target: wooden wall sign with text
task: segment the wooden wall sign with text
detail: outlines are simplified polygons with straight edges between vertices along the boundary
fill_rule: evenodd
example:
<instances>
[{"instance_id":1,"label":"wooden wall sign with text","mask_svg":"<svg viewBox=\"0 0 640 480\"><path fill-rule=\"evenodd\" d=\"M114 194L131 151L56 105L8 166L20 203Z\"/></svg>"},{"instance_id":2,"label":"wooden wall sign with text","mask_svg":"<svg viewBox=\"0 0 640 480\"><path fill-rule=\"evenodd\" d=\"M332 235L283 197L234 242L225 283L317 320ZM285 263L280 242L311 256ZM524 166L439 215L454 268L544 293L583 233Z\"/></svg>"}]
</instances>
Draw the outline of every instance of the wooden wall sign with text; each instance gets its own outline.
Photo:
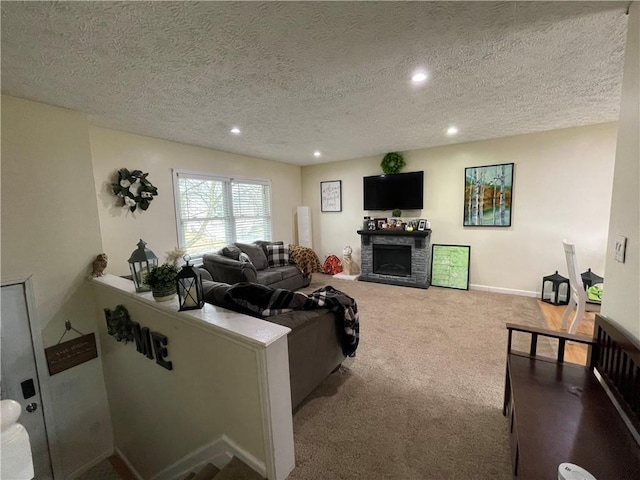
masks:
<instances>
[{"instance_id":1,"label":"wooden wall sign with text","mask_svg":"<svg viewBox=\"0 0 640 480\"><path fill-rule=\"evenodd\" d=\"M98 357L96 345L95 334L91 333L44 349L50 375L54 375L68 369Z\"/></svg>"}]
</instances>

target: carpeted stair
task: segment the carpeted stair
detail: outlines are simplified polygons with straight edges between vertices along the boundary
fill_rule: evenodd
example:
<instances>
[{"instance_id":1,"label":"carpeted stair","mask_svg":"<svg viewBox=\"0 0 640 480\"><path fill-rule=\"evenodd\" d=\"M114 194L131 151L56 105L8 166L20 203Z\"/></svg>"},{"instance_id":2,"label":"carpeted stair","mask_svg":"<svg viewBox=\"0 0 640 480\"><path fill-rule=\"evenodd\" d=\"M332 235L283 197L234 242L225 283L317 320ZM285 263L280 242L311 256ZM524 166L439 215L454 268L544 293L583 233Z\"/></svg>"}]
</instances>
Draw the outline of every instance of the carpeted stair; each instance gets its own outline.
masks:
<instances>
[{"instance_id":1,"label":"carpeted stair","mask_svg":"<svg viewBox=\"0 0 640 480\"><path fill-rule=\"evenodd\" d=\"M189 473L183 480L265 480L261 476L236 457L234 457L230 463L221 470L211 464L207 464L197 473Z\"/></svg>"}]
</instances>

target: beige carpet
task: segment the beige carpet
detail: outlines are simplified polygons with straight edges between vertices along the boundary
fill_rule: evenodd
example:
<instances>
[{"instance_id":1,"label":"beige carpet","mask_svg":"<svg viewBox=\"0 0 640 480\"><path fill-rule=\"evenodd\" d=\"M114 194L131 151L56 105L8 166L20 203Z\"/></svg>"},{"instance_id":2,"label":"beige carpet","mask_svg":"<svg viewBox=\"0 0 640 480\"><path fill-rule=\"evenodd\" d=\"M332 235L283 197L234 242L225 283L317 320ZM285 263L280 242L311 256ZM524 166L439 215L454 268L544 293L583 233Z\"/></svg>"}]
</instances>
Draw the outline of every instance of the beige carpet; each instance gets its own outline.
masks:
<instances>
[{"instance_id":1,"label":"beige carpet","mask_svg":"<svg viewBox=\"0 0 640 480\"><path fill-rule=\"evenodd\" d=\"M511 479L507 421L502 415L507 334L504 324L510 322L541 326L544 321L535 299L515 296L432 287L426 290L336 279L322 274L314 274L313 282L304 292L329 284L355 298L360 310L361 338L356 358L348 360L339 372L330 376L303 404L294 415L296 466L289 479ZM538 350L550 352L549 343L542 343Z\"/></svg>"}]
</instances>

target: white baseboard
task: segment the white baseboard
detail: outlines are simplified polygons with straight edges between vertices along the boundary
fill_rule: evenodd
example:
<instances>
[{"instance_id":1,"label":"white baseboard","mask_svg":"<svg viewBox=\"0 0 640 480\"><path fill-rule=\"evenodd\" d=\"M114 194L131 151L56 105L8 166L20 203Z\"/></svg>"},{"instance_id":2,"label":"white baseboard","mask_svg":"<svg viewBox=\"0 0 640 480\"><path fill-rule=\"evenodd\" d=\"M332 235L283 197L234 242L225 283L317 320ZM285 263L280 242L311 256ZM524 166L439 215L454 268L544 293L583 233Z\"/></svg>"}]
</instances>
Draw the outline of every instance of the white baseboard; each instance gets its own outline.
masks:
<instances>
[{"instance_id":1,"label":"white baseboard","mask_svg":"<svg viewBox=\"0 0 640 480\"><path fill-rule=\"evenodd\" d=\"M265 464L241 448L224 434L220 438L191 452L173 464L153 476L150 480L171 480L184 477L190 472L196 472L206 464L211 463L221 470L236 456L246 464L262 476L266 477L266 468Z\"/></svg>"},{"instance_id":2,"label":"white baseboard","mask_svg":"<svg viewBox=\"0 0 640 480\"><path fill-rule=\"evenodd\" d=\"M126 456L125 456L116 446L115 451L122 460L126 465L134 476L139 480L144 480L143 478L137 471L133 466Z\"/></svg>"},{"instance_id":3,"label":"white baseboard","mask_svg":"<svg viewBox=\"0 0 640 480\"><path fill-rule=\"evenodd\" d=\"M265 478L267 477L267 471L265 463L261 461L252 455L241 448L233 441L225 435L221 436L227 444L234 456L236 456L260 475Z\"/></svg>"},{"instance_id":4,"label":"white baseboard","mask_svg":"<svg viewBox=\"0 0 640 480\"><path fill-rule=\"evenodd\" d=\"M485 291L488 292L505 294L523 296L536 298L540 296L540 292L521 290L498 287L471 284L470 287L471 290Z\"/></svg>"},{"instance_id":5,"label":"white baseboard","mask_svg":"<svg viewBox=\"0 0 640 480\"><path fill-rule=\"evenodd\" d=\"M113 454L114 450L111 448L96 457L71 473L65 476L66 479L72 480L76 478L87 471L95 466L99 463L108 458Z\"/></svg>"}]
</instances>

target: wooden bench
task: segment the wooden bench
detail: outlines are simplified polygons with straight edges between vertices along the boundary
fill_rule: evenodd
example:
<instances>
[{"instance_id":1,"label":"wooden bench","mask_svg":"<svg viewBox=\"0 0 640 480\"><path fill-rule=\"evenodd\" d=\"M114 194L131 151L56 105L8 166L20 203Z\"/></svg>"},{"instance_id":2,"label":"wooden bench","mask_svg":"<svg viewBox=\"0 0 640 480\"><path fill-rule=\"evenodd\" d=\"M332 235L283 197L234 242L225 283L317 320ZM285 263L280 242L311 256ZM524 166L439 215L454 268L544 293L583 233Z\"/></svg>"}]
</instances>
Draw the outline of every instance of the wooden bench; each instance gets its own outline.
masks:
<instances>
[{"instance_id":1,"label":"wooden bench","mask_svg":"<svg viewBox=\"0 0 640 480\"><path fill-rule=\"evenodd\" d=\"M519 479L558 479L558 466L562 463L573 463L587 470L599 480L620 479L640 479L640 343L603 316L596 314L594 338L511 324L507 324L508 340L505 390L503 413L509 420L513 475ZM586 344L589 349L587 367L564 362L564 351L567 340ZM558 352L556 359L537 356L537 343L540 336L558 340ZM523 332L530 336L530 349L528 353L512 351L512 332Z\"/></svg>"}]
</instances>

